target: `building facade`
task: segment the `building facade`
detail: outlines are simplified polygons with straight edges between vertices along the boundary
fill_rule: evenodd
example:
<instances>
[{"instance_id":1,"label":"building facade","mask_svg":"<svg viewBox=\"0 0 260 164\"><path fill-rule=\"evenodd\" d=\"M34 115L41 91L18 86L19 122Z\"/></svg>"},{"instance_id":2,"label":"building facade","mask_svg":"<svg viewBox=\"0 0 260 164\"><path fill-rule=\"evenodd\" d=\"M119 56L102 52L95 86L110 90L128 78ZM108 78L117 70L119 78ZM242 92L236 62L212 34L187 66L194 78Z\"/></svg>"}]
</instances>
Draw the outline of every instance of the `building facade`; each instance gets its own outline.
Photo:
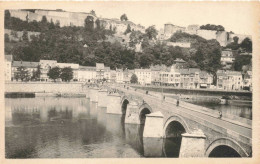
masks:
<instances>
[{"instance_id":1,"label":"building facade","mask_svg":"<svg viewBox=\"0 0 260 164\"><path fill-rule=\"evenodd\" d=\"M124 83L124 76L123 69L116 69L116 83Z\"/></svg>"},{"instance_id":2,"label":"building facade","mask_svg":"<svg viewBox=\"0 0 260 164\"><path fill-rule=\"evenodd\" d=\"M152 82L152 76L151 69L135 69L135 73L138 79L138 83L142 85L150 85Z\"/></svg>"},{"instance_id":3,"label":"building facade","mask_svg":"<svg viewBox=\"0 0 260 164\"><path fill-rule=\"evenodd\" d=\"M96 80L96 67L83 66L79 66L79 68L77 72L77 77L79 82L95 82Z\"/></svg>"},{"instance_id":4,"label":"building facade","mask_svg":"<svg viewBox=\"0 0 260 164\"><path fill-rule=\"evenodd\" d=\"M225 49L227 50L223 50L221 54L221 64L223 69L228 69L229 71L232 67L233 62L234 64L235 58L233 52L231 49Z\"/></svg>"},{"instance_id":5,"label":"building facade","mask_svg":"<svg viewBox=\"0 0 260 164\"><path fill-rule=\"evenodd\" d=\"M104 77L105 67L103 63L96 63L96 79L100 81L103 80Z\"/></svg>"},{"instance_id":6,"label":"building facade","mask_svg":"<svg viewBox=\"0 0 260 164\"><path fill-rule=\"evenodd\" d=\"M56 66L60 68L60 69L68 67L72 68L73 74L73 79L72 80L74 81L78 81L78 76L79 64L69 63L57 63Z\"/></svg>"},{"instance_id":7,"label":"building facade","mask_svg":"<svg viewBox=\"0 0 260 164\"><path fill-rule=\"evenodd\" d=\"M50 81L49 77L47 76L49 75L47 75L50 69L56 67L57 63L57 61L55 60L40 60L41 75L40 76L41 81Z\"/></svg>"},{"instance_id":8,"label":"building facade","mask_svg":"<svg viewBox=\"0 0 260 164\"><path fill-rule=\"evenodd\" d=\"M33 75L34 74L32 73L37 71L37 67L39 66L39 62L34 62L18 61L13 61L12 64L12 78L10 79L18 81L21 80L23 80L18 77L19 76L15 76L19 73L19 69L23 70L21 71L26 71L27 73L27 77L28 79L26 80L30 80Z\"/></svg>"},{"instance_id":9,"label":"building facade","mask_svg":"<svg viewBox=\"0 0 260 164\"><path fill-rule=\"evenodd\" d=\"M233 71L220 70L218 71L217 72L217 87L218 89L229 90L241 90L243 87L243 83L242 74L241 72Z\"/></svg>"}]
</instances>

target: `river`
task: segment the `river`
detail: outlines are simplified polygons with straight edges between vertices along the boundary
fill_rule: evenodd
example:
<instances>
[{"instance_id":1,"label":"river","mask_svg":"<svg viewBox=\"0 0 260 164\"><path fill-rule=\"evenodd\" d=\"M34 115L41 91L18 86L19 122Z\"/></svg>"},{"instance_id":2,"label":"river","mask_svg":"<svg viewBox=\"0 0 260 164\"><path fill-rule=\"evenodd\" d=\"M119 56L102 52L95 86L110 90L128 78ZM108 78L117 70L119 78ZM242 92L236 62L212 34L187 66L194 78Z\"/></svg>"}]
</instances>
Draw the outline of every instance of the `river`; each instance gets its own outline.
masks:
<instances>
[{"instance_id":1,"label":"river","mask_svg":"<svg viewBox=\"0 0 260 164\"><path fill-rule=\"evenodd\" d=\"M152 157L178 157L180 148L181 138L167 139L142 138L143 129L143 125L124 124L124 118L120 115L106 114L106 108L99 108L95 104L84 98L60 98L52 97L42 98L39 97L35 98L5 98L5 144L6 158L129 158Z\"/></svg>"}]
</instances>

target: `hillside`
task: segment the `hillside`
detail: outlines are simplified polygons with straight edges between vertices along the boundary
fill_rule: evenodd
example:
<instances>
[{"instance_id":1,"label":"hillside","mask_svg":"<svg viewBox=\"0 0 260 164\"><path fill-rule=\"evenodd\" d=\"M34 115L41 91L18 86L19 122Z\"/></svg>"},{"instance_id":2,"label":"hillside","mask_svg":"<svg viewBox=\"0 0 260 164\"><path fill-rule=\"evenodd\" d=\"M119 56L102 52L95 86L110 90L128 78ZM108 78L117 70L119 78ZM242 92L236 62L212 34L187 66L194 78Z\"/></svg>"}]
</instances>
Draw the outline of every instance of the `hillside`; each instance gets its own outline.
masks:
<instances>
[{"instance_id":1,"label":"hillside","mask_svg":"<svg viewBox=\"0 0 260 164\"><path fill-rule=\"evenodd\" d=\"M36 37L28 38L27 34L17 41L4 40L6 44L5 53L14 55L14 60L35 61L39 61L40 59L55 60L59 62L79 63L81 65L93 65L97 62L103 63L112 69L119 68L126 68L130 69L139 68L147 68L151 65L162 64L169 66L172 65L176 58L181 58L187 61L187 66L194 68L195 67L214 73L221 67L220 63L221 47L216 40L207 40L195 35L191 36L184 33L180 34L177 33L171 37L171 41L187 41L188 38L191 43L191 48L185 48L169 46L165 43L157 40L158 31L152 26L148 27L144 32L133 30L130 25L122 34L118 33L116 28L111 28L107 29L98 21L94 22L91 17L87 17L84 21L84 27L68 26L61 27L58 23L49 22L46 17L42 17L41 21L35 21L31 22L12 17L7 11L5 14L5 29L18 30L27 33L33 29L34 29L40 33ZM135 51L135 47L139 45L142 47L142 51Z\"/></svg>"}]
</instances>

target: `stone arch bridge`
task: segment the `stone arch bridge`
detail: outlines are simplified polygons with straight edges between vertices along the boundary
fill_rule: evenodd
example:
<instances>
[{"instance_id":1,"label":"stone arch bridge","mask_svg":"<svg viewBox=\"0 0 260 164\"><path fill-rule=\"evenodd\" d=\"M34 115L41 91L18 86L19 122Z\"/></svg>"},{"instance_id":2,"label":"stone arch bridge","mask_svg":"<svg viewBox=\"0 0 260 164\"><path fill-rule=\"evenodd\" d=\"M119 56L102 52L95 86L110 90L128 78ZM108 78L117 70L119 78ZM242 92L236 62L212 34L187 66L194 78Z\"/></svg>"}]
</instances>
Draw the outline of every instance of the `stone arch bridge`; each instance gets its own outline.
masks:
<instances>
[{"instance_id":1,"label":"stone arch bridge","mask_svg":"<svg viewBox=\"0 0 260 164\"><path fill-rule=\"evenodd\" d=\"M129 88L123 88L116 87L103 90L95 89L93 88L88 90L87 96L92 102L96 102L98 106L107 108L107 113L120 114L124 116L124 120L126 124L145 124L144 127L143 137L162 138L181 138L181 141L179 157L248 157L252 156L252 124L251 120L246 119L234 116L225 115L220 119L217 111L216 111L181 101L177 107L177 100L172 98L165 97L159 93L151 92Z\"/></svg>"}]
</instances>

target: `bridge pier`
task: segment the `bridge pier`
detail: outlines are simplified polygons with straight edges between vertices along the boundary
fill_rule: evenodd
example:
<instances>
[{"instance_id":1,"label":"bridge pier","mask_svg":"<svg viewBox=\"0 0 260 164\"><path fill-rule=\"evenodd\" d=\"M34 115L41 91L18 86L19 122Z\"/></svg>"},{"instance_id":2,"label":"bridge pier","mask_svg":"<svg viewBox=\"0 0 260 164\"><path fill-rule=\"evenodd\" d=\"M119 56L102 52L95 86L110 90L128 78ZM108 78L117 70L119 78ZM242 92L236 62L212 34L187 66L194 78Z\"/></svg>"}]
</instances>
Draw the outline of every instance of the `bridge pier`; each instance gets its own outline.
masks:
<instances>
[{"instance_id":1,"label":"bridge pier","mask_svg":"<svg viewBox=\"0 0 260 164\"><path fill-rule=\"evenodd\" d=\"M131 101L127 106L127 108L125 118L125 123L128 124L126 123L131 124L140 124L139 114L138 110L139 112L139 107L137 103L133 101Z\"/></svg>"},{"instance_id":2,"label":"bridge pier","mask_svg":"<svg viewBox=\"0 0 260 164\"><path fill-rule=\"evenodd\" d=\"M107 107L107 102L108 104L107 99L108 99L107 95L107 91L105 90L99 90L98 93L98 107Z\"/></svg>"},{"instance_id":3,"label":"bridge pier","mask_svg":"<svg viewBox=\"0 0 260 164\"><path fill-rule=\"evenodd\" d=\"M108 101L109 99L107 106L107 112L105 113L118 114L122 114L121 105L120 103L121 99L120 95L116 94L110 94L112 95L108 95Z\"/></svg>"},{"instance_id":4,"label":"bridge pier","mask_svg":"<svg viewBox=\"0 0 260 164\"><path fill-rule=\"evenodd\" d=\"M205 143L206 137L201 130L199 130L192 133L191 134L187 133L182 134L182 138L180 152L179 156L180 158L182 157L186 158L187 157L204 157L205 149Z\"/></svg>"},{"instance_id":5,"label":"bridge pier","mask_svg":"<svg viewBox=\"0 0 260 164\"><path fill-rule=\"evenodd\" d=\"M158 138L162 138L163 136L163 121L164 117L160 111L157 112L149 114L146 114L145 126L144 127L143 137L149 137Z\"/></svg>"}]
</instances>

